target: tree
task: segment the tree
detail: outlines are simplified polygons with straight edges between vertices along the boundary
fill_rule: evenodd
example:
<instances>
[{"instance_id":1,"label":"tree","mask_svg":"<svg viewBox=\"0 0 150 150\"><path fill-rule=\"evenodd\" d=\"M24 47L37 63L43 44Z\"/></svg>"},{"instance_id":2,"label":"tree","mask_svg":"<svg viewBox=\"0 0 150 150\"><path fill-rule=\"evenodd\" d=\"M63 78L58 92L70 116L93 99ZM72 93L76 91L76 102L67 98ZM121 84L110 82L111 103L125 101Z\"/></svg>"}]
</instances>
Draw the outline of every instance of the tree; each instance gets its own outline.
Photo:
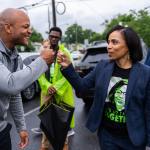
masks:
<instances>
[{"instance_id":1,"label":"tree","mask_svg":"<svg viewBox=\"0 0 150 150\"><path fill-rule=\"evenodd\" d=\"M83 43L84 40L83 35L83 31L82 27L76 24L71 25L70 27L68 27L66 32L65 33L64 41L67 43Z\"/></svg>"},{"instance_id":2,"label":"tree","mask_svg":"<svg viewBox=\"0 0 150 150\"><path fill-rule=\"evenodd\" d=\"M65 36L63 38L63 42L67 43L69 44L74 43L78 44L76 43L81 43L83 44L85 39L88 39L90 43L91 42L97 40L99 40L103 37L98 33L91 31L93 30L87 29L83 30L83 29L80 25L76 24L74 24L69 27L67 29L65 33Z\"/></svg>"},{"instance_id":3,"label":"tree","mask_svg":"<svg viewBox=\"0 0 150 150\"><path fill-rule=\"evenodd\" d=\"M118 14L118 16L117 17L112 19L113 20L107 21L109 20L105 21L105 24L106 26L104 32L102 34L103 39L106 39L106 35L110 29L114 26L119 24L126 25L127 25L134 20L135 20L135 18L133 14L128 14L130 15L126 14L122 14L124 15Z\"/></svg>"},{"instance_id":4,"label":"tree","mask_svg":"<svg viewBox=\"0 0 150 150\"><path fill-rule=\"evenodd\" d=\"M150 48L150 35L149 37L150 31L150 16L148 12L144 10L140 10L136 15L136 17L135 21L130 24L131 28L132 26L134 30L137 31L140 36Z\"/></svg>"},{"instance_id":5,"label":"tree","mask_svg":"<svg viewBox=\"0 0 150 150\"><path fill-rule=\"evenodd\" d=\"M31 41L34 42L42 42L43 41L43 37L42 37L41 33L38 33L32 26L32 34L30 38Z\"/></svg>"},{"instance_id":6,"label":"tree","mask_svg":"<svg viewBox=\"0 0 150 150\"><path fill-rule=\"evenodd\" d=\"M90 39L90 42L97 41L104 40L103 36L99 33L93 32L93 33Z\"/></svg>"},{"instance_id":7,"label":"tree","mask_svg":"<svg viewBox=\"0 0 150 150\"><path fill-rule=\"evenodd\" d=\"M106 22L106 27L103 33L102 32L102 36L105 40L107 32L115 25L119 24L123 24L121 25L132 27L140 36L149 47L150 47L150 35L149 37L150 29L150 16L148 12L149 11L143 10L137 11L137 12L133 10L130 10L128 14L124 14L122 15L120 14L116 17L111 20Z\"/></svg>"}]
</instances>

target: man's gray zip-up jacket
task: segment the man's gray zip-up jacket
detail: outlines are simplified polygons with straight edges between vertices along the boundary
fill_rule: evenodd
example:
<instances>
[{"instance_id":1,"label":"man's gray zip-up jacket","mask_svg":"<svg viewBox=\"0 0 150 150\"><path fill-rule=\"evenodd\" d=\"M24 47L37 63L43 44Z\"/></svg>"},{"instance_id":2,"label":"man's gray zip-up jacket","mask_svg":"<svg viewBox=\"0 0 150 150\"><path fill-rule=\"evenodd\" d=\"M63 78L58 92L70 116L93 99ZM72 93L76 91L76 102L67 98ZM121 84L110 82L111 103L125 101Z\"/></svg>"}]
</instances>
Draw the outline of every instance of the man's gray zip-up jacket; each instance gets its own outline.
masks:
<instances>
[{"instance_id":1,"label":"man's gray zip-up jacket","mask_svg":"<svg viewBox=\"0 0 150 150\"><path fill-rule=\"evenodd\" d=\"M20 95L20 91L21 91L27 87L33 82L43 73L48 69L48 67L45 61L40 57L39 57L33 62L28 66L25 69L21 70L23 67L22 59L21 58L18 54L16 50L9 50L1 40L0 41L0 132L6 127L8 122L7 123L6 117L7 119L7 112L9 108L15 123L18 133L22 130L26 130L23 108L22 104L22 100Z\"/></svg>"}]
</instances>

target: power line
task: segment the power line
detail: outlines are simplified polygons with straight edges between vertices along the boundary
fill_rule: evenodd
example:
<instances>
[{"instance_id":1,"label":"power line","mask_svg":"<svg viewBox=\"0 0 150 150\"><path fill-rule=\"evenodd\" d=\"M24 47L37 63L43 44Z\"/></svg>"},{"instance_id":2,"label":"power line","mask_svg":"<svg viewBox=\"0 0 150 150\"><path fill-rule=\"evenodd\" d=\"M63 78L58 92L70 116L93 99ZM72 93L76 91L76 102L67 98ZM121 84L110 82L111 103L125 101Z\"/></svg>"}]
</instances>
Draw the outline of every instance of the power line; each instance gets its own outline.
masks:
<instances>
[{"instance_id":1,"label":"power line","mask_svg":"<svg viewBox=\"0 0 150 150\"><path fill-rule=\"evenodd\" d=\"M88 1L92 1L90 0L74 0L76 1L70 0L63 0L66 2L79 2Z\"/></svg>"},{"instance_id":2,"label":"power line","mask_svg":"<svg viewBox=\"0 0 150 150\"><path fill-rule=\"evenodd\" d=\"M92 6L85 2L86 6L91 9L91 12L95 13L92 11L95 11L96 13L97 14L104 20L107 20L101 15L100 15L98 11L96 11L97 10L92 7Z\"/></svg>"},{"instance_id":3,"label":"power line","mask_svg":"<svg viewBox=\"0 0 150 150\"><path fill-rule=\"evenodd\" d=\"M35 8L36 6L40 6L39 7L44 5L48 5L50 3L42 3L49 0L42 0L37 3L35 3L23 6L18 8L19 9L28 9Z\"/></svg>"}]
</instances>

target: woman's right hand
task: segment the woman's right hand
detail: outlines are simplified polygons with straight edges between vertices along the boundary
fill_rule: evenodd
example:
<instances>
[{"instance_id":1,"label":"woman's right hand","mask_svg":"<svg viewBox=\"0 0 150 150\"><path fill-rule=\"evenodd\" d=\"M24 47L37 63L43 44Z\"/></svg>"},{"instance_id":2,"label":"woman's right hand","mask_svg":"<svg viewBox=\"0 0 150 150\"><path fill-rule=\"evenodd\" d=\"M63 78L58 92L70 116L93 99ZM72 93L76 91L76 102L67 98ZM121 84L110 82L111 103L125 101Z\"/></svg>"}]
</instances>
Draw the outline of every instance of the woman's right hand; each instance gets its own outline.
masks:
<instances>
[{"instance_id":1,"label":"woman's right hand","mask_svg":"<svg viewBox=\"0 0 150 150\"><path fill-rule=\"evenodd\" d=\"M63 69L67 68L71 63L71 61L69 57L65 54L59 51L58 50L57 57L57 62L61 65Z\"/></svg>"}]
</instances>

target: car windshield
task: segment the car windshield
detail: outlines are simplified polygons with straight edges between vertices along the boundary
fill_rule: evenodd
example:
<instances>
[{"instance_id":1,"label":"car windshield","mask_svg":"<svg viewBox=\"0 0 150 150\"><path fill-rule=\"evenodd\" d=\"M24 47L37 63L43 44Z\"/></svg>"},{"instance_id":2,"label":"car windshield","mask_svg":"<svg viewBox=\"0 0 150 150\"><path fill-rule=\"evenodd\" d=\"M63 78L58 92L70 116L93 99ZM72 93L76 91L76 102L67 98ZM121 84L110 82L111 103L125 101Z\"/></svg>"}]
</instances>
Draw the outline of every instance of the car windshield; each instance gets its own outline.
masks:
<instances>
[{"instance_id":1,"label":"car windshield","mask_svg":"<svg viewBox=\"0 0 150 150\"><path fill-rule=\"evenodd\" d=\"M96 63L100 61L102 59L108 59L107 51L106 47L101 47L103 48L91 48L87 50L87 53L83 59L82 62L89 63Z\"/></svg>"}]
</instances>

